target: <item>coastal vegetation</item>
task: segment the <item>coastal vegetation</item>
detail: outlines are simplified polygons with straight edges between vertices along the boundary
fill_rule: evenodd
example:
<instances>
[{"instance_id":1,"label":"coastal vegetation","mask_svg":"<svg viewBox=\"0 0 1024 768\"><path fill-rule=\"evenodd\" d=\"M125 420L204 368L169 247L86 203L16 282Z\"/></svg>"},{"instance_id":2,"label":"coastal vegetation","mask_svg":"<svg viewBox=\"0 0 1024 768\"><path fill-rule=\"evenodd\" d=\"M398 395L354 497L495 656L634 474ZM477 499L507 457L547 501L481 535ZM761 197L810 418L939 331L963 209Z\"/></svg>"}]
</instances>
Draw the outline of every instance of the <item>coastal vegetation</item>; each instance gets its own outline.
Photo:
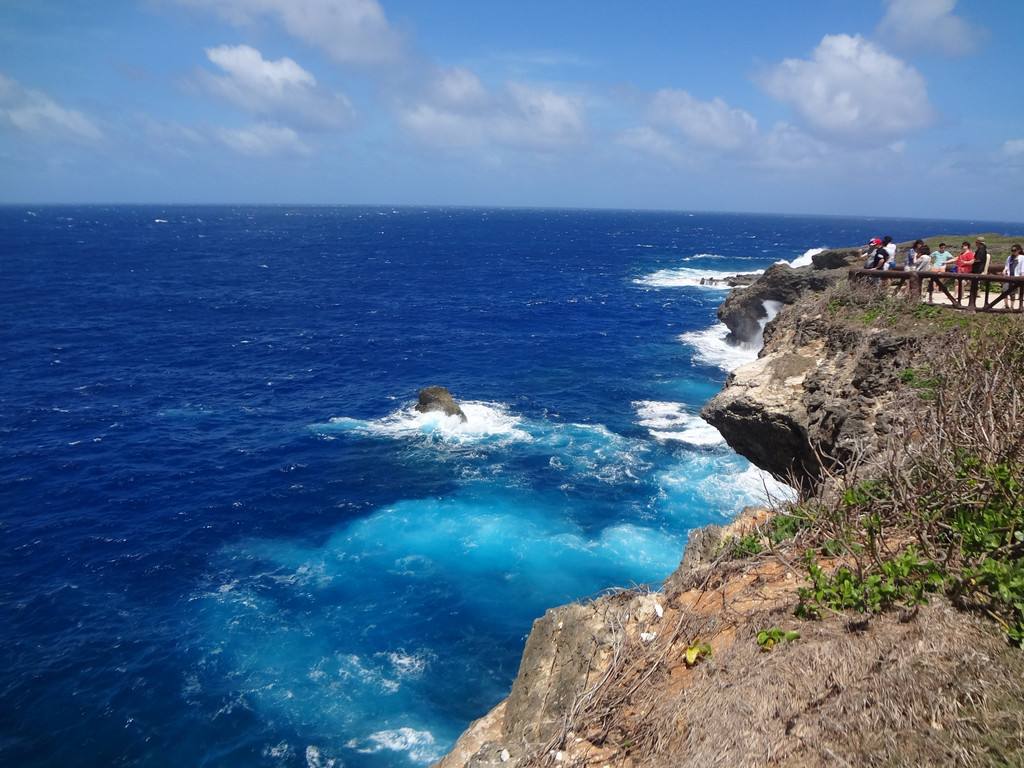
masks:
<instances>
[{"instance_id":1,"label":"coastal vegetation","mask_svg":"<svg viewBox=\"0 0 1024 768\"><path fill-rule=\"evenodd\" d=\"M998 766L1024 764L1024 335L1019 316L972 313L908 302L878 284L848 282L840 262L855 265L855 252L833 252L816 271L772 274L731 300L722 320L740 327L775 287L802 286L766 330L762 358L729 380L704 417L732 414L721 422L727 439L768 455L804 445L811 458L792 466L800 497L768 509L747 509L729 526L693 532L682 564L659 593L619 592L588 603L585 626L574 620L581 608L552 610L536 626L530 643L544 631L543 649L528 644L523 670L508 702L477 730L473 761L443 764L485 766L493 744L520 738L521 749L509 752L514 766L853 765L929 765ZM517 700L527 691L567 703L561 709L526 713ZM573 637L562 640L546 628L573 622Z\"/></svg>"},{"instance_id":2,"label":"coastal vegetation","mask_svg":"<svg viewBox=\"0 0 1024 768\"><path fill-rule=\"evenodd\" d=\"M881 332L894 328L914 333L923 341L917 364L898 371L899 391L892 400L894 428L881 445L863 446L838 467L822 461L827 475L816 494L782 511L759 528L727 543L732 557L751 557L773 552L802 550L808 585L799 589L797 616L820 619L824 613L851 610L868 614L895 608L912 609L940 592L960 606L975 609L997 622L1011 641L1024 647L1024 389L1024 338L1019 319L1005 316L968 315L921 305L912 308L880 288L841 282L817 299L835 322L864 325Z\"/></svg>"}]
</instances>

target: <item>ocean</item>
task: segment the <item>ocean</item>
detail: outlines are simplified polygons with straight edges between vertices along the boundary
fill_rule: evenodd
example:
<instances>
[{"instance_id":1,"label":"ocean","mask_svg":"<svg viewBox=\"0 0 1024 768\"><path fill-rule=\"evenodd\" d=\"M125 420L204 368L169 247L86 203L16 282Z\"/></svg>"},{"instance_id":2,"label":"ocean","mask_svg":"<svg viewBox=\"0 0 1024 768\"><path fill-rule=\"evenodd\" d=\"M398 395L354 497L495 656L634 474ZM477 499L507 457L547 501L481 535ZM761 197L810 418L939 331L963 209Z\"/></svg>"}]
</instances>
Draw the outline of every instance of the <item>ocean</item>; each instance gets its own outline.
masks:
<instances>
[{"instance_id":1,"label":"ocean","mask_svg":"<svg viewBox=\"0 0 1024 768\"><path fill-rule=\"evenodd\" d=\"M20 207L0 207L0 765L414 767L439 758L467 725L507 695L531 622L550 607L617 587L656 585L677 566L690 528L726 521L743 506L789 492L732 452L697 414L733 367L756 356L757 344L730 347L714 313L727 291L699 286L700 277L761 270L779 260L806 264L812 249L856 244L885 233L901 240L943 232L1012 230L1006 223L616 211L357 207ZM466 411L468 422L412 411L418 388L435 384L449 387Z\"/></svg>"}]
</instances>

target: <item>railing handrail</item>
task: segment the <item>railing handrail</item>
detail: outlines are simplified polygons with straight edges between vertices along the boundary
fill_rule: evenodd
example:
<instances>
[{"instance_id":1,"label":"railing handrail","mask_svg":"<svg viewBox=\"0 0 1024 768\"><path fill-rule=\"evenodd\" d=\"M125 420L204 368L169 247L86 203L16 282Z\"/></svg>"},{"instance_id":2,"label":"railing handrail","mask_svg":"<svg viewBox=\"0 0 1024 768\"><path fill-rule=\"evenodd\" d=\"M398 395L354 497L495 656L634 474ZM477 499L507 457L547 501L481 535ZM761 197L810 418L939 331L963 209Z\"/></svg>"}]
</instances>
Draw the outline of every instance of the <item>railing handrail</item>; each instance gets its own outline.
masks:
<instances>
[{"instance_id":1,"label":"railing handrail","mask_svg":"<svg viewBox=\"0 0 1024 768\"><path fill-rule=\"evenodd\" d=\"M929 278L942 279L953 279L971 282L992 282L1018 284L1024 285L1024 276L1009 276L992 273L977 274L971 273L957 273L938 270L904 270L894 269L884 270L860 268L852 268L848 271L850 276L868 276L886 279L906 278L915 275L921 276L922 280Z\"/></svg>"},{"instance_id":2,"label":"railing handrail","mask_svg":"<svg viewBox=\"0 0 1024 768\"><path fill-rule=\"evenodd\" d=\"M894 269L890 270L867 269L862 267L849 269L848 277L851 281L862 279L878 281L885 280L896 284L896 294L905 292L906 300L915 304L925 301L929 304L936 305L935 294L940 294L938 305L971 312L1012 312L1024 315L1024 276L1011 276L988 273L980 274L925 270ZM1005 305L1002 310L998 306L1001 301ZM980 298L982 306L977 306Z\"/></svg>"}]
</instances>

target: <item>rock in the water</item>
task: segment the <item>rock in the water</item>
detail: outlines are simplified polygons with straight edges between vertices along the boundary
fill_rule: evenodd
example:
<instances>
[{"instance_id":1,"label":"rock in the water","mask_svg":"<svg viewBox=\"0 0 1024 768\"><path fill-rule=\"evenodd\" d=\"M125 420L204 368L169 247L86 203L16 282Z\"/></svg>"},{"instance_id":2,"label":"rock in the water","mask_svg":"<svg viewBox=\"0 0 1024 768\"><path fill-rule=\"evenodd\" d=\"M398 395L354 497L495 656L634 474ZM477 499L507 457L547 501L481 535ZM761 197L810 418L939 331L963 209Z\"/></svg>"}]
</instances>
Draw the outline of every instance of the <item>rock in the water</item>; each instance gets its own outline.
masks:
<instances>
[{"instance_id":1,"label":"rock in the water","mask_svg":"<svg viewBox=\"0 0 1024 768\"><path fill-rule=\"evenodd\" d=\"M807 290L821 291L833 280L834 276L806 267L792 269L788 264L777 264L767 270L746 289L731 293L719 308L718 317L730 330L730 341L738 344L757 340L761 331L761 322L768 316L764 301L774 301L785 305L792 303Z\"/></svg>"},{"instance_id":2,"label":"rock in the water","mask_svg":"<svg viewBox=\"0 0 1024 768\"><path fill-rule=\"evenodd\" d=\"M700 284L706 286L735 288L739 287L741 288L751 285L757 278L757 274L746 274L743 273L724 277L715 277L709 276L700 278Z\"/></svg>"},{"instance_id":3,"label":"rock in the water","mask_svg":"<svg viewBox=\"0 0 1024 768\"><path fill-rule=\"evenodd\" d=\"M418 396L418 402L414 409L422 413L437 411L442 412L449 416L459 416L462 422L466 422L468 418L456 402L448 389L441 386L431 386L420 390Z\"/></svg>"}]
</instances>

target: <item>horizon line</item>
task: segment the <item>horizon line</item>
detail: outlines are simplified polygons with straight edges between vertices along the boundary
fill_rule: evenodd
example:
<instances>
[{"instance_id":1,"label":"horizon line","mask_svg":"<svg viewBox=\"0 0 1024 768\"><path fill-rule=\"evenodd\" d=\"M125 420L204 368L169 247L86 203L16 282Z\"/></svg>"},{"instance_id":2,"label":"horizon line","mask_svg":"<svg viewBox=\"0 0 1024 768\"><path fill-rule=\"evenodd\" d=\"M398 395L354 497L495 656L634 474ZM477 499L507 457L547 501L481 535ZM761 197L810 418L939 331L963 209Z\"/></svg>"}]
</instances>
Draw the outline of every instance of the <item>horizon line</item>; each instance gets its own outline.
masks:
<instances>
[{"instance_id":1,"label":"horizon line","mask_svg":"<svg viewBox=\"0 0 1024 768\"><path fill-rule=\"evenodd\" d=\"M1024 221L1017 221L968 217L963 218L851 213L822 213L665 208L647 207L544 205L450 204L440 203L346 203L306 202L96 202L20 202L0 202L0 208L39 207L237 207L264 208L369 208L424 209L507 210L536 211L591 211L637 213L663 213L705 215L731 215L777 217L823 218L849 218L879 220L974 222L1018 225L1024 227Z\"/></svg>"}]
</instances>

